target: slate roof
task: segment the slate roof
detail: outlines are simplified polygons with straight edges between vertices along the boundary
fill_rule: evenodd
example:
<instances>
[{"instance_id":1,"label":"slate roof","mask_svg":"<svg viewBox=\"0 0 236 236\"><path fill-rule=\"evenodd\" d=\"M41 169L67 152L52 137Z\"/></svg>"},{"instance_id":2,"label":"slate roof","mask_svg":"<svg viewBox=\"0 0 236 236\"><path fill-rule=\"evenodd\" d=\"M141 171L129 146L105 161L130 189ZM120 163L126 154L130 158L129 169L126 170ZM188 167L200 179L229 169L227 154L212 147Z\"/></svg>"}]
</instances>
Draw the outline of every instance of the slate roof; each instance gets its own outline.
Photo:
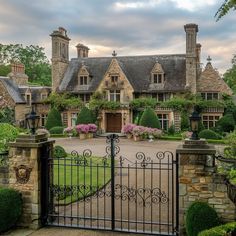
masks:
<instances>
[{"instance_id":1,"label":"slate roof","mask_svg":"<svg viewBox=\"0 0 236 236\"><path fill-rule=\"evenodd\" d=\"M162 55L140 56L133 56L115 57L124 73L129 81L133 87L135 92L155 92L149 89L151 72L153 68L157 61L161 64L165 73L165 82L162 91L184 91L186 82L186 54L179 54L175 55ZM87 68L91 77L91 81L88 88L86 92L94 92L102 80L111 62L114 57L97 57L92 58L88 57L89 58L75 58L70 61L68 67L66 71L63 79L59 87L59 91L68 91L73 92L84 93L85 91L81 91L76 90L78 83L78 78L77 80L78 73L83 63Z\"/></svg>"},{"instance_id":2,"label":"slate roof","mask_svg":"<svg viewBox=\"0 0 236 236\"><path fill-rule=\"evenodd\" d=\"M0 80L8 92L11 97L14 101L16 103L25 103L25 101L24 97L21 96L21 93L19 88L17 84L12 80L7 77L0 77Z\"/></svg>"},{"instance_id":3,"label":"slate roof","mask_svg":"<svg viewBox=\"0 0 236 236\"><path fill-rule=\"evenodd\" d=\"M29 89L31 93L32 104L33 103L40 103L41 101L41 95L42 91L46 91L49 94L51 90L51 88L50 87L36 86L20 86L16 84L13 80L7 77L0 77L0 82L2 82L2 83L15 103L26 103L24 95L27 90Z\"/></svg>"}]
</instances>

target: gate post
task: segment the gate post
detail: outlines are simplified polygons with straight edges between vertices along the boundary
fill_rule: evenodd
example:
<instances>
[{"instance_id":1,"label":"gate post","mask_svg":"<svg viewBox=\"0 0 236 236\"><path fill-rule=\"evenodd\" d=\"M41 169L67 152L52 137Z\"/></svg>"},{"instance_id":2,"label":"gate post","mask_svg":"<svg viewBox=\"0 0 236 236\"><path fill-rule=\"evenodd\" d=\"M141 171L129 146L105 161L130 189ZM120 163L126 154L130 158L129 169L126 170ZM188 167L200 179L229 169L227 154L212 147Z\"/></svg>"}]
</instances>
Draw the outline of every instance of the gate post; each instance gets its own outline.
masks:
<instances>
[{"instance_id":1,"label":"gate post","mask_svg":"<svg viewBox=\"0 0 236 236\"><path fill-rule=\"evenodd\" d=\"M16 140L16 141L9 144L10 148L9 157L9 187L17 190L22 193L23 205L23 213L18 225L35 229L39 228L41 225L41 211L42 213L41 204L43 199L41 199L41 157L45 148L49 150L49 155L51 155L52 150L54 141L49 141L45 134L39 135L19 135Z\"/></svg>"},{"instance_id":2,"label":"gate post","mask_svg":"<svg viewBox=\"0 0 236 236\"><path fill-rule=\"evenodd\" d=\"M212 175L214 171L213 156L216 152L216 148L212 145L208 145L205 140L191 140L185 139L184 144L179 146L176 151L177 157L177 161L179 158L179 168L177 172L179 176L177 176L179 184L179 188L177 192L179 193L179 231L180 229L179 235L183 235L184 227L184 222L186 211L190 204L196 200L208 202L209 198L213 197L212 188Z\"/></svg>"}]
</instances>

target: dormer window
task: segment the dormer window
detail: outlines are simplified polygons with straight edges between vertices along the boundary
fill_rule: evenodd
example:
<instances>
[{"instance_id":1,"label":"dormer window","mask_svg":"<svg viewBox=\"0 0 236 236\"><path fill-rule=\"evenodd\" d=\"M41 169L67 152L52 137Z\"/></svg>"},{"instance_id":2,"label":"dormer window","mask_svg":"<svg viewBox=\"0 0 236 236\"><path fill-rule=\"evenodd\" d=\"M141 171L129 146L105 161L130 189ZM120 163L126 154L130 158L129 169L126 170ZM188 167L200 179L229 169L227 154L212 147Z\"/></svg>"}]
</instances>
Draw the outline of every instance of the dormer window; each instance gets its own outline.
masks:
<instances>
[{"instance_id":1,"label":"dormer window","mask_svg":"<svg viewBox=\"0 0 236 236\"><path fill-rule=\"evenodd\" d=\"M155 73L153 75L153 83L156 84L162 84L164 81L164 75L163 74Z\"/></svg>"},{"instance_id":2,"label":"dormer window","mask_svg":"<svg viewBox=\"0 0 236 236\"><path fill-rule=\"evenodd\" d=\"M88 76L80 76L80 85L87 85L88 83Z\"/></svg>"},{"instance_id":3,"label":"dormer window","mask_svg":"<svg viewBox=\"0 0 236 236\"><path fill-rule=\"evenodd\" d=\"M29 106L31 106L31 94L25 94L26 105L27 104Z\"/></svg>"},{"instance_id":4,"label":"dormer window","mask_svg":"<svg viewBox=\"0 0 236 236\"><path fill-rule=\"evenodd\" d=\"M45 100L48 96L48 94L46 93L42 93L41 96L41 100Z\"/></svg>"},{"instance_id":5,"label":"dormer window","mask_svg":"<svg viewBox=\"0 0 236 236\"><path fill-rule=\"evenodd\" d=\"M118 76L111 76L111 80L113 83L118 82Z\"/></svg>"}]
</instances>

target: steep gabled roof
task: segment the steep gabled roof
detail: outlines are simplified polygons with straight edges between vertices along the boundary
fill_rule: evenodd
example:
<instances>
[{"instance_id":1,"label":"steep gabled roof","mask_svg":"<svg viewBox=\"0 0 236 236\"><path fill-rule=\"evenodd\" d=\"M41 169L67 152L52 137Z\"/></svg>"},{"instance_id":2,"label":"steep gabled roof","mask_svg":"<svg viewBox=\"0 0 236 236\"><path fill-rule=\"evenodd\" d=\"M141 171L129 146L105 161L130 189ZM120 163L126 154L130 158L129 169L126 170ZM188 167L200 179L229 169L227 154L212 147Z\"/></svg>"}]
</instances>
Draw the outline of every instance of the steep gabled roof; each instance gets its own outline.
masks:
<instances>
[{"instance_id":1,"label":"steep gabled roof","mask_svg":"<svg viewBox=\"0 0 236 236\"><path fill-rule=\"evenodd\" d=\"M151 72L154 66L157 61L161 64L165 74L165 81L163 91L185 91L186 75L185 55L179 54L177 55L163 55L141 56L135 56L115 57L126 76L129 81L133 87L135 92L151 92L149 89ZM99 57L95 58L76 58L71 60L68 67L63 79L59 87L59 91L80 92L76 90L78 83L78 73L83 63L87 68L91 77L91 82L88 88L87 92L94 92L102 80L111 62L113 57Z\"/></svg>"},{"instance_id":2,"label":"steep gabled roof","mask_svg":"<svg viewBox=\"0 0 236 236\"><path fill-rule=\"evenodd\" d=\"M25 103L25 101L21 94L21 93L17 84L12 80L7 77L0 77L0 80L8 92L11 97L14 101L16 103Z\"/></svg>"}]
</instances>

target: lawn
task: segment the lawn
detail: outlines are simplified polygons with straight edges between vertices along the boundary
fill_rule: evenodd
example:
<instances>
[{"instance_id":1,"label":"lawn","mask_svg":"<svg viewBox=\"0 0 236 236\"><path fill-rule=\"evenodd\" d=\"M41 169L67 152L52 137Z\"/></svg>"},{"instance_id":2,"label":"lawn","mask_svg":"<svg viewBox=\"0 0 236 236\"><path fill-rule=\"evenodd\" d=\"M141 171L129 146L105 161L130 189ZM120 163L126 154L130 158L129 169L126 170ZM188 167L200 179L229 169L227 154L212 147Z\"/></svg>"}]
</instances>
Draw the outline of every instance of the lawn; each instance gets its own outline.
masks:
<instances>
[{"instance_id":1,"label":"lawn","mask_svg":"<svg viewBox=\"0 0 236 236\"><path fill-rule=\"evenodd\" d=\"M111 178L110 161L104 162L103 158L99 157L90 157L85 159L81 159L76 162L74 158L70 157L58 159L54 158L53 168L54 176L53 174L54 196L56 200L59 204L68 204L87 197L95 193L110 181Z\"/></svg>"}]
</instances>

